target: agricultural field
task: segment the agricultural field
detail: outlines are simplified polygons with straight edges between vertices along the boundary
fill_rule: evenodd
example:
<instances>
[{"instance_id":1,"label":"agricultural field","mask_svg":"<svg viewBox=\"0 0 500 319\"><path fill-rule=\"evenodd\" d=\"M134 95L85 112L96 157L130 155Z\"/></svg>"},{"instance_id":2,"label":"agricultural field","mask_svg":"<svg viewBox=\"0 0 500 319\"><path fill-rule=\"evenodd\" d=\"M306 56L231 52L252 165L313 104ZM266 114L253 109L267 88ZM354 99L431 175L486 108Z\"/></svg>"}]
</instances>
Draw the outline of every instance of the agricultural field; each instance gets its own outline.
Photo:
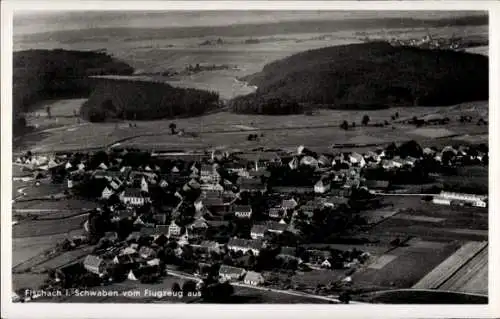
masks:
<instances>
[{"instance_id":1,"label":"agricultural field","mask_svg":"<svg viewBox=\"0 0 500 319\"><path fill-rule=\"evenodd\" d=\"M34 237L52 235L64 233L81 228L87 217L86 215L82 215L60 220L62 219L52 220L28 221L19 223L13 226L12 233L13 238Z\"/></svg>"},{"instance_id":2,"label":"agricultural field","mask_svg":"<svg viewBox=\"0 0 500 319\"><path fill-rule=\"evenodd\" d=\"M78 199L64 199L62 200L34 200L19 202L14 203L13 207L13 211L20 210L29 211L31 212L35 210L44 211L48 212L49 211L72 210L87 210L92 209L97 207L97 203L93 201L84 200Z\"/></svg>"},{"instance_id":3,"label":"agricultural field","mask_svg":"<svg viewBox=\"0 0 500 319\"><path fill-rule=\"evenodd\" d=\"M391 258L384 258L389 262L378 265L381 267L369 267L357 272L352 276L354 286L361 288L367 285L375 285L382 289L393 288L410 288L421 278L452 253L458 248L456 243L450 243L438 249L413 249L405 247L397 248L385 254Z\"/></svg>"},{"instance_id":4,"label":"agricultural field","mask_svg":"<svg viewBox=\"0 0 500 319\"><path fill-rule=\"evenodd\" d=\"M457 250L457 251L430 272L412 287L416 289L436 289L440 288L444 285L451 288L456 281L456 279L449 284L445 285L450 277L463 267L475 256L480 252L484 250L486 251L484 255L487 258L487 249L484 248L488 246L486 242L468 242ZM484 260L480 257L478 264L480 267ZM457 278L464 278L462 276ZM448 290L447 288L442 290Z\"/></svg>"},{"instance_id":5,"label":"agricultural field","mask_svg":"<svg viewBox=\"0 0 500 319\"><path fill-rule=\"evenodd\" d=\"M441 290L454 291L487 295L488 293L488 249L486 247L468 262L457 272L453 276L449 277L445 283L440 288Z\"/></svg>"}]
</instances>

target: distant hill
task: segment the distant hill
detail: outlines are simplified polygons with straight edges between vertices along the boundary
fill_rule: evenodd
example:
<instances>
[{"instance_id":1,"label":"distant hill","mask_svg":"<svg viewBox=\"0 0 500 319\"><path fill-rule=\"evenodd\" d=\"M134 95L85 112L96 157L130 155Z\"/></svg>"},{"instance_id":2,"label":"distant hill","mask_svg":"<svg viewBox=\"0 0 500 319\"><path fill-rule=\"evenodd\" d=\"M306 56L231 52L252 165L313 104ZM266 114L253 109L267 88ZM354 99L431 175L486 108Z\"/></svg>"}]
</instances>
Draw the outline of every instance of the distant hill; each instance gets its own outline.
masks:
<instances>
[{"instance_id":1,"label":"distant hill","mask_svg":"<svg viewBox=\"0 0 500 319\"><path fill-rule=\"evenodd\" d=\"M248 76L242 79L259 88L254 93L236 98L231 101L233 111L241 113L283 114L302 112L303 106L316 106L337 109L370 109L412 105L419 106L441 106L488 99L488 57L460 52L439 50L425 50L412 47L394 47L384 41L323 48L302 52L266 65L261 72Z\"/></svg>"},{"instance_id":2,"label":"distant hill","mask_svg":"<svg viewBox=\"0 0 500 319\"><path fill-rule=\"evenodd\" d=\"M172 87L168 84L164 83L128 80L102 79L95 79L96 85L88 100L83 104L80 110L81 116L89 121L98 122L113 119L124 119L149 120L182 116L193 116L200 115L209 110L219 107L219 97L218 93L194 89Z\"/></svg>"},{"instance_id":3,"label":"distant hill","mask_svg":"<svg viewBox=\"0 0 500 319\"><path fill-rule=\"evenodd\" d=\"M53 50L31 50L14 52L13 57L13 100L14 132L21 130L24 123L21 113L27 111L31 105L42 100L66 97L76 97L87 96L91 90L91 82L86 80L88 76L105 74L122 75L132 74L135 70L126 63L117 60L104 52L84 51L73 51L57 49Z\"/></svg>"}]
</instances>

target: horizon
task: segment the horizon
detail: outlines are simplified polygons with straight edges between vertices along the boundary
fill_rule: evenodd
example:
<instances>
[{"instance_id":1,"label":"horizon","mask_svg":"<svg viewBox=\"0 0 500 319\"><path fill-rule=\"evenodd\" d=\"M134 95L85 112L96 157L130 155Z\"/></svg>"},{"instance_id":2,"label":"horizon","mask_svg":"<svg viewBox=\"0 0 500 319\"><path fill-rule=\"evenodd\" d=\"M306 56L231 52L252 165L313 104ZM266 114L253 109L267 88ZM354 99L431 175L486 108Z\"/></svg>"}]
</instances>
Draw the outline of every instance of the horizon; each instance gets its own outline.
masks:
<instances>
[{"instance_id":1,"label":"horizon","mask_svg":"<svg viewBox=\"0 0 500 319\"><path fill-rule=\"evenodd\" d=\"M304 11L290 10L278 11L274 10L250 11L228 10L196 11L125 11L116 10L112 11L18 11L14 14L13 25L13 36L33 35L53 32L92 29L128 29L149 28L153 29L197 27L215 27L237 25L251 25L301 21L355 20L374 19L387 19L394 18L424 20L436 20L454 18L489 16L487 12L481 11L349 11L337 10L333 11L313 10Z\"/></svg>"}]
</instances>

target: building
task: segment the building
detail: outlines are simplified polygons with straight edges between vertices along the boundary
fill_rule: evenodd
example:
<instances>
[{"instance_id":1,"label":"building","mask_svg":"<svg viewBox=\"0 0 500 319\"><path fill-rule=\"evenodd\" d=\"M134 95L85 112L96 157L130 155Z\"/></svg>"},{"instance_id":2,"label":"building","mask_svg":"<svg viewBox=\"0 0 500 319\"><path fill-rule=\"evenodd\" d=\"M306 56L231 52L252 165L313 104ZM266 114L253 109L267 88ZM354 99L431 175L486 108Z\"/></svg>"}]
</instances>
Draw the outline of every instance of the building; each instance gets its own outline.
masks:
<instances>
[{"instance_id":1,"label":"building","mask_svg":"<svg viewBox=\"0 0 500 319\"><path fill-rule=\"evenodd\" d=\"M443 191L439 195L434 197L432 201L433 203L438 204L450 205L455 202L457 202L460 204L467 204L476 207L487 207L487 195L480 195L460 193L451 192L447 192Z\"/></svg>"},{"instance_id":2,"label":"building","mask_svg":"<svg viewBox=\"0 0 500 319\"><path fill-rule=\"evenodd\" d=\"M281 206L275 206L277 207L273 207L269 208L268 215L269 217L274 218L279 218L279 219L283 218L286 212Z\"/></svg>"},{"instance_id":3,"label":"building","mask_svg":"<svg viewBox=\"0 0 500 319\"><path fill-rule=\"evenodd\" d=\"M84 260L83 265L86 270L90 272L98 275L101 276L105 273L105 269L106 265L104 260L98 256L94 255L87 255Z\"/></svg>"},{"instance_id":4,"label":"building","mask_svg":"<svg viewBox=\"0 0 500 319\"><path fill-rule=\"evenodd\" d=\"M281 222L268 222L267 227L268 227L267 231L271 232L269 233L274 233L279 234L283 233L288 227L284 220L279 221Z\"/></svg>"},{"instance_id":5,"label":"building","mask_svg":"<svg viewBox=\"0 0 500 319\"><path fill-rule=\"evenodd\" d=\"M168 237L175 237L180 235L181 233L181 227L176 224L174 220L172 220L172 221L168 228Z\"/></svg>"},{"instance_id":6,"label":"building","mask_svg":"<svg viewBox=\"0 0 500 319\"><path fill-rule=\"evenodd\" d=\"M224 168L230 173L233 174L237 174L238 176L245 177L249 177L249 171L248 171L246 166L242 164L238 163L226 163L228 164L224 164Z\"/></svg>"},{"instance_id":7,"label":"building","mask_svg":"<svg viewBox=\"0 0 500 319\"><path fill-rule=\"evenodd\" d=\"M114 192L113 191L113 190L107 187L106 186L102 192L101 197L103 199L109 199Z\"/></svg>"},{"instance_id":8,"label":"building","mask_svg":"<svg viewBox=\"0 0 500 319\"><path fill-rule=\"evenodd\" d=\"M228 249L232 250L233 251L241 251L244 253L249 252L247 251L252 251L254 255L258 255L263 246L263 244L261 240L250 240L238 238L231 238L228 243Z\"/></svg>"},{"instance_id":9,"label":"building","mask_svg":"<svg viewBox=\"0 0 500 319\"><path fill-rule=\"evenodd\" d=\"M220 244L214 241L203 241L202 243L201 241L200 247L210 253L211 252L220 253L221 250L220 245Z\"/></svg>"},{"instance_id":10,"label":"building","mask_svg":"<svg viewBox=\"0 0 500 319\"><path fill-rule=\"evenodd\" d=\"M251 229L250 235L252 239L256 240L258 239L262 239L264 236L267 230L267 227L264 225L253 225Z\"/></svg>"},{"instance_id":11,"label":"building","mask_svg":"<svg viewBox=\"0 0 500 319\"><path fill-rule=\"evenodd\" d=\"M247 205L235 205L233 209L235 216L239 218L247 218L247 219L251 218L252 213L252 209L251 206Z\"/></svg>"},{"instance_id":12,"label":"building","mask_svg":"<svg viewBox=\"0 0 500 319\"><path fill-rule=\"evenodd\" d=\"M200 180L204 183L210 183L215 184L219 183L220 179L220 174L219 174L214 166L206 164L202 164L200 172Z\"/></svg>"},{"instance_id":13,"label":"building","mask_svg":"<svg viewBox=\"0 0 500 319\"><path fill-rule=\"evenodd\" d=\"M134 206L141 206L150 201L150 200L149 196L142 194L144 193L140 190L142 189L132 188L127 188L122 193L120 197L121 200L124 204Z\"/></svg>"},{"instance_id":14,"label":"building","mask_svg":"<svg viewBox=\"0 0 500 319\"><path fill-rule=\"evenodd\" d=\"M292 210L296 208L298 204L298 203L295 199L291 198L292 199L284 199L281 204L281 207L286 211L290 209Z\"/></svg>"},{"instance_id":15,"label":"building","mask_svg":"<svg viewBox=\"0 0 500 319\"><path fill-rule=\"evenodd\" d=\"M237 281L241 279L242 279L246 272L246 270L242 268L229 266L227 265L221 265L220 269L219 270L219 277L221 281Z\"/></svg>"},{"instance_id":16,"label":"building","mask_svg":"<svg viewBox=\"0 0 500 319\"><path fill-rule=\"evenodd\" d=\"M322 194L330 190L331 186L331 183L327 181L328 180L321 178L314 186L314 192L317 193Z\"/></svg>"},{"instance_id":17,"label":"building","mask_svg":"<svg viewBox=\"0 0 500 319\"><path fill-rule=\"evenodd\" d=\"M387 189L389 186L389 181L383 180L366 180L365 183L366 187L371 190L387 190Z\"/></svg>"},{"instance_id":18,"label":"building","mask_svg":"<svg viewBox=\"0 0 500 319\"><path fill-rule=\"evenodd\" d=\"M260 273L252 271L248 271L245 276L244 279L244 283L248 285L258 286L259 285L263 284L265 280L264 279L262 275Z\"/></svg>"}]
</instances>

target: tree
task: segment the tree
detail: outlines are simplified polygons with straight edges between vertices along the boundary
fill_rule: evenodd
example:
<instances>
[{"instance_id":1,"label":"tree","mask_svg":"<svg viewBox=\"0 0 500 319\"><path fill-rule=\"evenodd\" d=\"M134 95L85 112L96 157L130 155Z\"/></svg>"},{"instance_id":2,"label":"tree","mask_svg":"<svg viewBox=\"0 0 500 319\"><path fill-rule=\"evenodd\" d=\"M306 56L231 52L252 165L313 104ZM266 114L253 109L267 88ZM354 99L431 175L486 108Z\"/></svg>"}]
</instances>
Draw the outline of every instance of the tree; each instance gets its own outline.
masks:
<instances>
[{"instance_id":1,"label":"tree","mask_svg":"<svg viewBox=\"0 0 500 319\"><path fill-rule=\"evenodd\" d=\"M197 286L196 282L192 280L189 280L185 282L182 287L183 295L186 296L190 293L192 293L196 291L197 290Z\"/></svg>"},{"instance_id":2,"label":"tree","mask_svg":"<svg viewBox=\"0 0 500 319\"><path fill-rule=\"evenodd\" d=\"M175 131L177 127L175 123L170 123L169 127L171 131L171 134L174 135L175 133Z\"/></svg>"},{"instance_id":3,"label":"tree","mask_svg":"<svg viewBox=\"0 0 500 319\"><path fill-rule=\"evenodd\" d=\"M51 106L47 106L46 105L45 110L47 114L47 116L50 120L51 118Z\"/></svg>"},{"instance_id":4,"label":"tree","mask_svg":"<svg viewBox=\"0 0 500 319\"><path fill-rule=\"evenodd\" d=\"M171 288L173 292L177 293L183 290L181 288L179 284L180 283L175 282L172 284L172 288Z\"/></svg>"},{"instance_id":5,"label":"tree","mask_svg":"<svg viewBox=\"0 0 500 319\"><path fill-rule=\"evenodd\" d=\"M370 121L370 117L368 115L364 115L362 119L362 124L365 126L367 126Z\"/></svg>"},{"instance_id":6,"label":"tree","mask_svg":"<svg viewBox=\"0 0 500 319\"><path fill-rule=\"evenodd\" d=\"M348 122L344 120L340 126L341 129L348 130L349 126Z\"/></svg>"}]
</instances>

